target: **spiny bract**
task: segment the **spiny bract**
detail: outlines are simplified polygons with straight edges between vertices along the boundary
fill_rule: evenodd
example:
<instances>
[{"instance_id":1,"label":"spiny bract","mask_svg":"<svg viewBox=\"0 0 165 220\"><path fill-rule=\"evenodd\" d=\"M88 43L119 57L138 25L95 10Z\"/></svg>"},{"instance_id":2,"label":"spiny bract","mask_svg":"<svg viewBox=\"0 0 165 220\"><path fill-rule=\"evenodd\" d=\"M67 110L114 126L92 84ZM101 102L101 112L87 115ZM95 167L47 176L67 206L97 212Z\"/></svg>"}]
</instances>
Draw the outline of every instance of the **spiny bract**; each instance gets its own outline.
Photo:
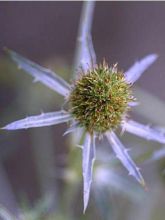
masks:
<instances>
[{"instance_id":1,"label":"spiny bract","mask_svg":"<svg viewBox=\"0 0 165 220\"><path fill-rule=\"evenodd\" d=\"M130 87L130 85L125 80L123 72L117 70L117 64L112 67L108 67L108 66L104 60L103 64L97 65L93 68L88 70L86 73L82 73L79 79L75 83L72 89L71 93L69 97L70 111L74 118L79 122L80 126L84 126L89 133L97 132L102 133L116 128L121 122L126 113L129 108L128 103L134 101Z\"/></svg>"}]
</instances>

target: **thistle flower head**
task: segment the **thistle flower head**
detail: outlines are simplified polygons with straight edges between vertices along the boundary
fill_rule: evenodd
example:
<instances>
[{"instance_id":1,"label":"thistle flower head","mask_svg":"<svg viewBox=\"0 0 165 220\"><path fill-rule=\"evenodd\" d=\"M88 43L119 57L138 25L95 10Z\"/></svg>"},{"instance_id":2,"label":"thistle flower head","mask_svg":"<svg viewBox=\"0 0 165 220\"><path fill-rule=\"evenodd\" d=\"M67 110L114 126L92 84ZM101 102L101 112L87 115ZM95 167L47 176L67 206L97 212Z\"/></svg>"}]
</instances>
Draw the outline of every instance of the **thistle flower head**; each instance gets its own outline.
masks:
<instances>
[{"instance_id":1,"label":"thistle flower head","mask_svg":"<svg viewBox=\"0 0 165 220\"><path fill-rule=\"evenodd\" d=\"M74 118L79 122L80 126L84 126L89 133L97 132L100 133L106 132L108 130L112 130L116 128L120 124L122 120L129 108L128 103L134 101L130 87L130 84L125 81L124 73L117 70L117 65L110 67L104 61L103 63L93 68L89 69L84 73L82 73L79 79L75 83L73 87L69 97L70 111Z\"/></svg>"}]
</instances>

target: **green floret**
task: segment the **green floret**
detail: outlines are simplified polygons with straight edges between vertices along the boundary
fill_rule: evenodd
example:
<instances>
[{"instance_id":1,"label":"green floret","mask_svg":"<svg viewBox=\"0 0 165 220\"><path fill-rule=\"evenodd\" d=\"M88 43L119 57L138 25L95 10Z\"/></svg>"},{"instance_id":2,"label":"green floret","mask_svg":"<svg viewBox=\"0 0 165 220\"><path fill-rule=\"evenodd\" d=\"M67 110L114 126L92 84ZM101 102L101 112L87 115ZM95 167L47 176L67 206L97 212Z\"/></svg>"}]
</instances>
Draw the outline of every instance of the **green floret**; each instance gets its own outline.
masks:
<instances>
[{"instance_id":1,"label":"green floret","mask_svg":"<svg viewBox=\"0 0 165 220\"><path fill-rule=\"evenodd\" d=\"M90 70L82 75L80 79L76 81L71 93L69 97L70 111L74 118L79 122L80 126L84 126L89 133L97 132L102 133L108 130L112 130L116 128L120 124L122 120L129 108L128 103L134 101L130 88L130 85L125 81L124 74L116 69L116 64L111 69L104 61L104 63Z\"/></svg>"}]
</instances>

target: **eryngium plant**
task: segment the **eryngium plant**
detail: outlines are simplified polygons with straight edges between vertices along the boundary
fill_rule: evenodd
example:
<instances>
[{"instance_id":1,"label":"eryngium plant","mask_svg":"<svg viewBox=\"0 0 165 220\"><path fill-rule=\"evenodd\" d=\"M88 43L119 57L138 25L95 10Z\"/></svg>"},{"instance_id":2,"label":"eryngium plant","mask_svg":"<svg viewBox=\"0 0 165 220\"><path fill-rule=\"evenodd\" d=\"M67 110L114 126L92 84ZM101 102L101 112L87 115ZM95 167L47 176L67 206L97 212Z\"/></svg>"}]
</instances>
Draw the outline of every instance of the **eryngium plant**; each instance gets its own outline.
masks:
<instances>
[{"instance_id":1,"label":"eryngium plant","mask_svg":"<svg viewBox=\"0 0 165 220\"><path fill-rule=\"evenodd\" d=\"M131 107L136 105L135 98L133 97L131 88L135 82L150 65L154 63L157 58L157 54L152 54L145 57L141 60L137 62L126 72L119 70L116 64L109 66L104 60L102 64L97 64L90 32L91 28L91 23L93 8L93 2L86 2L83 10L80 30L78 38L78 52L76 56L78 59L76 63L76 70L77 76L71 85L66 82L55 73L50 70L46 69L14 52L13 51L5 49L14 62L21 68L29 74L33 76L35 82L39 81L64 97L66 102L68 102L67 108L56 112L44 113L35 116L31 116L24 119L13 122L3 127L3 129L10 130L24 129L38 127L54 125L66 122L69 122L69 127L66 133L75 132L80 128L83 128L85 135L82 148L83 154L82 158L83 180L84 184L83 188L84 206L84 213L88 204L88 203L92 178L93 163L95 159L95 140L99 137L106 137L117 157L126 168L130 175L134 176L139 183L143 186L145 186L145 182L138 168L130 157L127 150L120 141L115 132L116 128L121 128L123 130L139 136L148 140L158 141L160 143L165 143L165 135L160 131L138 123L128 118L128 111Z\"/></svg>"}]
</instances>

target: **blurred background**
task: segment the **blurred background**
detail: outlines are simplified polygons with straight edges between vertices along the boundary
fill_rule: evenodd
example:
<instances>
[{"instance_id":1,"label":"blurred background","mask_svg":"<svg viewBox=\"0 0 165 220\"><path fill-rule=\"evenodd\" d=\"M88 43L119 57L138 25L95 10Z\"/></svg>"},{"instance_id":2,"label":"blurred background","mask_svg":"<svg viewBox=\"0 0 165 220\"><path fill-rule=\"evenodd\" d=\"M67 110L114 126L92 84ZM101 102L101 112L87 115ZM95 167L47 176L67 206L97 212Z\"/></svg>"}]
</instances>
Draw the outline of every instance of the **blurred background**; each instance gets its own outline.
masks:
<instances>
[{"instance_id":1,"label":"blurred background","mask_svg":"<svg viewBox=\"0 0 165 220\"><path fill-rule=\"evenodd\" d=\"M132 149L130 153L140 167L148 187L148 191L144 191L133 178L128 176L127 172L116 159L105 141L98 142L93 185L88 209L85 216L82 213L83 206L82 195L81 150L75 146L70 136L62 136L67 126L63 124L56 126L8 132L0 130L0 210L5 219L11 219L9 215L18 217L21 212L24 219L33 220L47 219L64 220L75 219L118 220L131 219L152 220L164 220L165 212L165 180L164 176L165 162L164 157L165 153L164 146L155 142L146 141L131 135L125 134L121 139L126 146ZM0 127L12 121L31 115L58 110L63 103L63 98L54 92L39 83L32 83L32 78L17 68L3 52L3 47L5 46L38 63L53 70L69 82L71 82L73 64L79 21L83 2L0 2ZM137 60L150 53L157 53L160 57L145 73L137 82L133 92L141 104L131 111L132 117L142 123L151 124L165 131L165 119L164 115L165 105L165 61L165 2L96 2L93 22L92 35L98 62L102 62L104 57L109 64L113 64L117 62L122 70L126 70Z\"/></svg>"}]
</instances>

